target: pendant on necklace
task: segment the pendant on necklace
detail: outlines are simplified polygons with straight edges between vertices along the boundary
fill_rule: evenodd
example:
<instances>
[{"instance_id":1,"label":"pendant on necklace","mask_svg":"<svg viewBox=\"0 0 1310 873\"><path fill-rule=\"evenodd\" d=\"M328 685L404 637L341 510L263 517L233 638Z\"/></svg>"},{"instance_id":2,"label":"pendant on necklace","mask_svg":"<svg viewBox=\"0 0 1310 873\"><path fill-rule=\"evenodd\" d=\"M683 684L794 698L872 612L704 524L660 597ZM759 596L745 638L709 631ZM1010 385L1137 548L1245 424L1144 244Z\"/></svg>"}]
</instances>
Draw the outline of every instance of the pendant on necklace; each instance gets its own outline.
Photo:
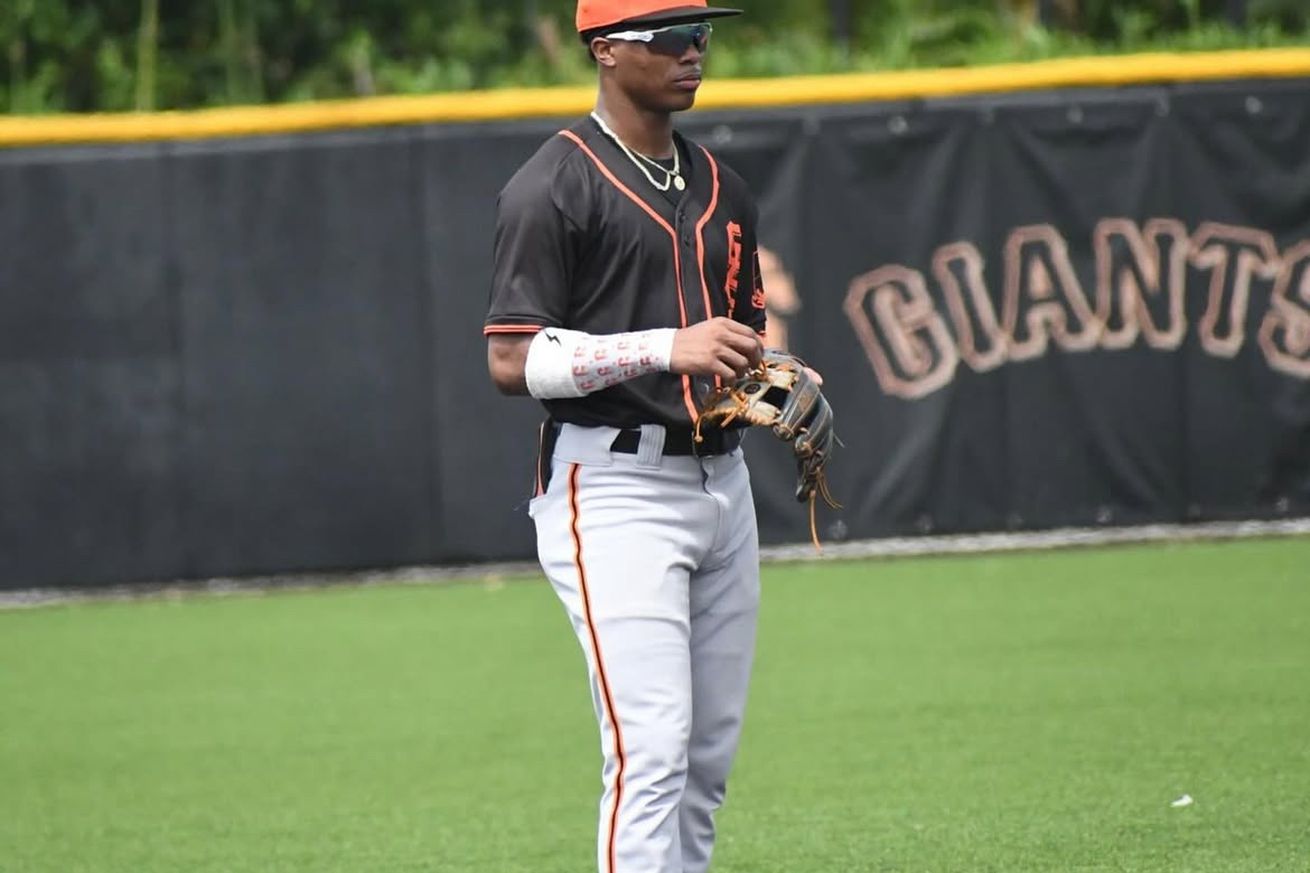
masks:
<instances>
[{"instance_id":1,"label":"pendant on necklace","mask_svg":"<svg viewBox=\"0 0 1310 873\"><path fill-rule=\"evenodd\" d=\"M681 191L685 190L686 186L685 180L679 175L673 177L673 183L676 190Z\"/></svg>"}]
</instances>

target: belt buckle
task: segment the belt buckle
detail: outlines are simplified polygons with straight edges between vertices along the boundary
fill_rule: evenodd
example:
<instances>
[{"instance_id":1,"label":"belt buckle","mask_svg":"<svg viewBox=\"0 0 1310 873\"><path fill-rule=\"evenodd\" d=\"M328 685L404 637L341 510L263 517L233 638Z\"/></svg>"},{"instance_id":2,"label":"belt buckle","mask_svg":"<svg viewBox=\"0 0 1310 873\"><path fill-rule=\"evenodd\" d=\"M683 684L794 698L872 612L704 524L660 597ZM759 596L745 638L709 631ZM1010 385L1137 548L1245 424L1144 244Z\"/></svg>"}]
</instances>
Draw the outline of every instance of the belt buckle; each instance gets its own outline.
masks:
<instances>
[{"instance_id":1,"label":"belt buckle","mask_svg":"<svg viewBox=\"0 0 1310 873\"><path fill-rule=\"evenodd\" d=\"M703 441L698 443L693 434L692 441L692 455L698 458L711 457L725 453L724 448L726 441L726 432L721 430L713 430L702 434Z\"/></svg>"}]
</instances>

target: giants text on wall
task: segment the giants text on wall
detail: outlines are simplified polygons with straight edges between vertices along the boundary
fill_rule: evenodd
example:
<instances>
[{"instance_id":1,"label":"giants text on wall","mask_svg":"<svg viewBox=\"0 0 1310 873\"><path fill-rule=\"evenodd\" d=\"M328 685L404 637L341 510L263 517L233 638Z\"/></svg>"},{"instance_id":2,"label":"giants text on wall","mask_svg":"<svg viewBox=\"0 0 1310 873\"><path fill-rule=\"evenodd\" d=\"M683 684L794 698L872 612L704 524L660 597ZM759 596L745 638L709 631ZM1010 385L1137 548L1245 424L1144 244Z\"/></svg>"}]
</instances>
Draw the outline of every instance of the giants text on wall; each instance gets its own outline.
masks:
<instances>
[{"instance_id":1,"label":"giants text on wall","mask_svg":"<svg viewBox=\"0 0 1310 873\"><path fill-rule=\"evenodd\" d=\"M926 396L952 381L961 362L978 373L1043 356L1055 348L1067 353L1125 349L1140 343L1164 353L1178 349L1192 329L1202 349L1213 357L1234 358L1248 341L1255 341L1269 368L1296 378L1310 381L1310 240L1301 241L1280 252L1271 233L1254 228L1202 222L1192 233L1179 219L1159 218L1140 223L1124 218L1104 218L1095 225L1088 254L1076 259L1065 236L1051 224L1013 228L993 268L976 245L965 240L937 247L929 270L938 294L934 296L924 271L899 264L883 265L852 280L844 307L882 389L888 394L909 399ZM1193 325L1188 323L1188 311L1200 311ZM1201 299L1190 307L1191 295Z\"/></svg>"}]
</instances>

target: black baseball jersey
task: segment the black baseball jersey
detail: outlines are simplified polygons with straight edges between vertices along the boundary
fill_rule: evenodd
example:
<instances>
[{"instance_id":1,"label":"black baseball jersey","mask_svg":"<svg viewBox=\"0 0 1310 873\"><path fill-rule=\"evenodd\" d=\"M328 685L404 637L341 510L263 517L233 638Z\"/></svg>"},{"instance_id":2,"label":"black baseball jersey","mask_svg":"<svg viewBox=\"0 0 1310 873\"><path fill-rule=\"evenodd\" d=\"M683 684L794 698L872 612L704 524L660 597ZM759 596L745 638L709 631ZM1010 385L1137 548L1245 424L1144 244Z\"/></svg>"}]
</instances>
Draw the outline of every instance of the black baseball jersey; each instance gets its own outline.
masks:
<instances>
[{"instance_id":1,"label":"black baseball jersey","mask_svg":"<svg viewBox=\"0 0 1310 873\"><path fill-rule=\"evenodd\" d=\"M715 316L728 316L764 333L765 303L756 250L757 208L743 180L704 149L675 133L688 185L680 199L662 193L590 117L552 138L516 173L499 196L490 308L484 334L531 334L551 326L599 334L688 326ZM542 401L554 420L588 426L634 427L643 424L686 425L694 421L702 399L713 386L712 380L657 372L579 398Z\"/></svg>"}]
</instances>

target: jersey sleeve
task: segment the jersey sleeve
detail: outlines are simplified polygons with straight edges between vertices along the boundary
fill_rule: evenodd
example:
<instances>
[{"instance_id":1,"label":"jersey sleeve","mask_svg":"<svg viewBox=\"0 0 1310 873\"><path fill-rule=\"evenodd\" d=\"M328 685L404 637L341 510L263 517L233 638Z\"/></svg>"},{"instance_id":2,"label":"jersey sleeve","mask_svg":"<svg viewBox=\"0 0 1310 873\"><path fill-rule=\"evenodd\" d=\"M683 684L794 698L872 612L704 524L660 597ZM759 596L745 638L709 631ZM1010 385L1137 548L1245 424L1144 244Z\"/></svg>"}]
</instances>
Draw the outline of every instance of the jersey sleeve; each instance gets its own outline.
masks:
<instances>
[{"instance_id":1,"label":"jersey sleeve","mask_svg":"<svg viewBox=\"0 0 1310 873\"><path fill-rule=\"evenodd\" d=\"M530 334L548 326L562 326L569 310L570 294L576 269L580 238L576 225L561 209L558 200L555 175L521 173L505 187L498 199L489 312L484 327L484 334Z\"/></svg>"},{"instance_id":2,"label":"jersey sleeve","mask_svg":"<svg viewBox=\"0 0 1310 873\"><path fill-rule=\"evenodd\" d=\"M743 256L743 275L737 290L738 298L733 309L735 319L749 326L763 337L766 327L766 300L759 254L757 233L758 209L752 201L748 217L742 236Z\"/></svg>"}]
</instances>

